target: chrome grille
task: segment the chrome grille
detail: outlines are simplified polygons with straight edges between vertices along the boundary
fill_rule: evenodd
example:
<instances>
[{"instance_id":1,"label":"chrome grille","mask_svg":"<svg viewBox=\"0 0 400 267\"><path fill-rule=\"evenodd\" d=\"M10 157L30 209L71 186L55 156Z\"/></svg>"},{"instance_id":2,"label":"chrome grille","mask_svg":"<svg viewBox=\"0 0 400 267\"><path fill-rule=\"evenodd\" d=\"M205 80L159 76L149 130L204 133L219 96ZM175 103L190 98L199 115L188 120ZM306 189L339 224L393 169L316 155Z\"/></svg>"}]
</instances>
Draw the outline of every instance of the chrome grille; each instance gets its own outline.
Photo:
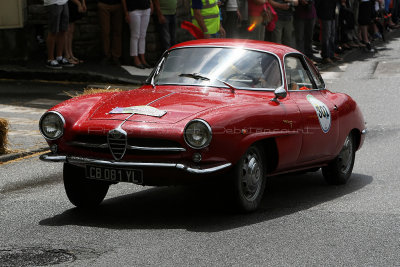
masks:
<instances>
[{"instance_id":1,"label":"chrome grille","mask_svg":"<svg viewBox=\"0 0 400 267\"><path fill-rule=\"evenodd\" d=\"M124 130L120 128L116 128L108 132L107 139L110 150L115 160L121 160L124 155L126 151L127 145L127 134Z\"/></svg>"}]
</instances>

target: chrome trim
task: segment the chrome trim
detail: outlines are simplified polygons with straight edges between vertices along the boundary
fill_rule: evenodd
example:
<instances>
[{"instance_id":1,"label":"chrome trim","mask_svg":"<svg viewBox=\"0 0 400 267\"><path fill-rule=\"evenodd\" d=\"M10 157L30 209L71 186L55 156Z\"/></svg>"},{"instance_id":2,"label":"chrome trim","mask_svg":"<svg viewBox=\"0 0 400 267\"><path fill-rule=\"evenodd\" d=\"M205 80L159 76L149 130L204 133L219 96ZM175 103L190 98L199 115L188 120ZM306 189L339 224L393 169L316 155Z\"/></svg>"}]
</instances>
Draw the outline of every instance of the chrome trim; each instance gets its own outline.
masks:
<instances>
[{"instance_id":1,"label":"chrome trim","mask_svg":"<svg viewBox=\"0 0 400 267\"><path fill-rule=\"evenodd\" d=\"M47 111L49 112L45 112L41 117L39 121L39 129L41 134L45 139L50 140L56 140L62 137L63 136L66 123L64 118L61 113L60 113L56 111ZM61 135L56 138L50 138L45 135L42 130L42 121L45 116L50 113L53 113L60 117L61 120L63 124L63 127Z\"/></svg>"},{"instance_id":2,"label":"chrome trim","mask_svg":"<svg viewBox=\"0 0 400 267\"><path fill-rule=\"evenodd\" d=\"M194 149L202 149L206 147L211 143L212 139L212 129L208 122L202 119L194 119L190 121L186 124L186 125L184 129L184 135L183 135L185 143L190 147ZM195 122L200 122L204 124L207 128L210 134L210 138L204 145L200 147L196 147L189 143L186 139L186 131L189 125Z\"/></svg>"},{"instance_id":3,"label":"chrome trim","mask_svg":"<svg viewBox=\"0 0 400 267\"><path fill-rule=\"evenodd\" d=\"M238 48L250 51L254 51L269 54L275 57L278 61L280 70L282 86L285 86L284 70L282 61L278 55L270 51L260 49L244 47L239 47L231 45L190 45L186 46L176 47L169 50L166 50L162 56L162 58L158 64L159 65L164 63L166 55L170 53L171 51L180 49L191 48L221 48L234 49L238 49ZM277 88L272 89L268 88L255 88L239 87L235 89L241 90L254 91L273 91ZM179 86L187 86L206 87L210 87L221 88L218 86L208 86L200 85L176 84ZM151 77L150 81L154 81L155 75L154 71L149 75L149 79ZM173 84L154 84L162 86L166 85L175 85ZM149 83L148 78L145 83ZM241 43L244 44L246 43Z\"/></svg>"},{"instance_id":4,"label":"chrome trim","mask_svg":"<svg viewBox=\"0 0 400 267\"><path fill-rule=\"evenodd\" d=\"M135 146L127 145L127 150L133 150L148 151L152 151L171 152L185 152L186 150L185 148L175 147L147 147ZM109 147L107 143L101 144L94 144L82 142L72 141L74 142L70 142L67 144L74 146L78 146L92 148L101 148L105 149Z\"/></svg>"},{"instance_id":5,"label":"chrome trim","mask_svg":"<svg viewBox=\"0 0 400 267\"><path fill-rule=\"evenodd\" d=\"M361 134L364 135L368 133L368 131L369 130L365 129L361 131Z\"/></svg>"},{"instance_id":6,"label":"chrome trim","mask_svg":"<svg viewBox=\"0 0 400 267\"><path fill-rule=\"evenodd\" d=\"M105 160L101 160L86 158L70 156L66 156L54 155L51 153L40 155L40 160L48 162L64 162L77 165L93 164L114 167L143 167L166 168L174 168L185 171L189 173L196 174L208 174L222 170L232 166L232 163L226 163L219 165L207 168L192 167L185 164L177 163L167 163L145 162L120 162Z\"/></svg>"},{"instance_id":7,"label":"chrome trim","mask_svg":"<svg viewBox=\"0 0 400 267\"><path fill-rule=\"evenodd\" d=\"M154 151L169 152L185 152L186 150L185 148L173 147L147 147L133 146L129 145L128 144L127 149L132 150L150 151Z\"/></svg>"},{"instance_id":8,"label":"chrome trim","mask_svg":"<svg viewBox=\"0 0 400 267\"><path fill-rule=\"evenodd\" d=\"M108 148L108 144L107 143L101 144L96 144L81 142L74 141L67 143L72 146L76 146L92 148Z\"/></svg>"}]
</instances>

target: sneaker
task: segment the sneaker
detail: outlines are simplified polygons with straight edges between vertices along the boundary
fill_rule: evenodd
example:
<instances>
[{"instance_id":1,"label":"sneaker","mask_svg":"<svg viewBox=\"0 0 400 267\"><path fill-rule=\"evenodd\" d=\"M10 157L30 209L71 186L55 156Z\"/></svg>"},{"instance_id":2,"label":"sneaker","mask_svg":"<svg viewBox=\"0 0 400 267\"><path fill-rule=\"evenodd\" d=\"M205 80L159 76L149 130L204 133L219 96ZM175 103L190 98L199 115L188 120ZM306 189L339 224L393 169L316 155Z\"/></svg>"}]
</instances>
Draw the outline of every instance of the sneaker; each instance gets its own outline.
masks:
<instances>
[{"instance_id":1,"label":"sneaker","mask_svg":"<svg viewBox=\"0 0 400 267\"><path fill-rule=\"evenodd\" d=\"M48 60L46 64L46 67L52 69L62 69L62 66L59 64L57 60Z\"/></svg>"},{"instance_id":2,"label":"sneaker","mask_svg":"<svg viewBox=\"0 0 400 267\"><path fill-rule=\"evenodd\" d=\"M67 59L63 57L64 58L58 59L57 60L60 66L61 65L63 67L72 67L76 66L72 63L67 60L69 59Z\"/></svg>"}]
</instances>

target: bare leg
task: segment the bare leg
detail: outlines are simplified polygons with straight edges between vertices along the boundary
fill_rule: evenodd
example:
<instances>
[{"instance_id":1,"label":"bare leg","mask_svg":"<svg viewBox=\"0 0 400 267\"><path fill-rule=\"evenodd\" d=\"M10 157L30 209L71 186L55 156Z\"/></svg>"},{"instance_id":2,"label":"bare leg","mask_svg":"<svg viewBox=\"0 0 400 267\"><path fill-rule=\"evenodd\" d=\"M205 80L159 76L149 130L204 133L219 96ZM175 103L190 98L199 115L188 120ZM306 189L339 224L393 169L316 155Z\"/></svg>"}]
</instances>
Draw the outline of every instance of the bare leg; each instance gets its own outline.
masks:
<instances>
[{"instance_id":1,"label":"bare leg","mask_svg":"<svg viewBox=\"0 0 400 267\"><path fill-rule=\"evenodd\" d=\"M55 33L50 33L49 31L46 42L48 53L48 60L54 60L54 53L55 49L56 39L57 34Z\"/></svg>"}]
</instances>

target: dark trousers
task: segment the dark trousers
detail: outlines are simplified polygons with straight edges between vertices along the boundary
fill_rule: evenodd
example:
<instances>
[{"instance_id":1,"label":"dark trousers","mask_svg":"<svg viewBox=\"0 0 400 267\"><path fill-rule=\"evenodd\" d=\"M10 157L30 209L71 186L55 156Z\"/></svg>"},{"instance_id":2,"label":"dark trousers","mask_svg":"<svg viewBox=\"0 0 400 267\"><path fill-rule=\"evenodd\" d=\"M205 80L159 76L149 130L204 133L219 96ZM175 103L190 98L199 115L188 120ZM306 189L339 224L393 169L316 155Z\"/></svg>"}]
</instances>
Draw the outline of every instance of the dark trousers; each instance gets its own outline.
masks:
<instances>
[{"instance_id":1,"label":"dark trousers","mask_svg":"<svg viewBox=\"0 0 400 267\"><path fill-rule=\"evenodd\" d=\"M335 20L321 20L321 29L322 33L321 46L321 54L322 58L332 58L334 57L335 47Z\"/></svg>"},{"instance_id":2,"label":"dark trousers","mask_svg":"<svg viewBox=\"0 0 400 267\"><path fill-rule=\"evenodd\" d=\"M98 5L98 12L100 24L102 40L103 42L103 52L105 57L111 57L118 59L121 55L122 30L123 14L122 5L120 4L110 5L99 2Z\"/></svg>"},{"instance_id":3,"label":"dark trousers","mask_svg":"<svg viewBox=\"0 0 400 267\"><path fill-rule=\"evenodd\" d=\"M155 14L153 18L156 23L156 28L160 35L161 44L163 51L167 50L168 49L172 46L176 44L176 15L164 15L165 19L166 19L166 23L162 24L159 23L158 18Z\"/></svg>"},{"instance_id":4,"label":"dark trousers","mask_svg":"<svg viewBox=\"0 0 400 267\"><path fill-rule=\"evenodd\" d=\"M303 53L308 57L311 58L313 57L312 46L313 32L314 26L316 19L314 18L309 19L305 19L295 18L294 25L295 29L296 43L296 48Z\"/></svg>"}]
</instances>

